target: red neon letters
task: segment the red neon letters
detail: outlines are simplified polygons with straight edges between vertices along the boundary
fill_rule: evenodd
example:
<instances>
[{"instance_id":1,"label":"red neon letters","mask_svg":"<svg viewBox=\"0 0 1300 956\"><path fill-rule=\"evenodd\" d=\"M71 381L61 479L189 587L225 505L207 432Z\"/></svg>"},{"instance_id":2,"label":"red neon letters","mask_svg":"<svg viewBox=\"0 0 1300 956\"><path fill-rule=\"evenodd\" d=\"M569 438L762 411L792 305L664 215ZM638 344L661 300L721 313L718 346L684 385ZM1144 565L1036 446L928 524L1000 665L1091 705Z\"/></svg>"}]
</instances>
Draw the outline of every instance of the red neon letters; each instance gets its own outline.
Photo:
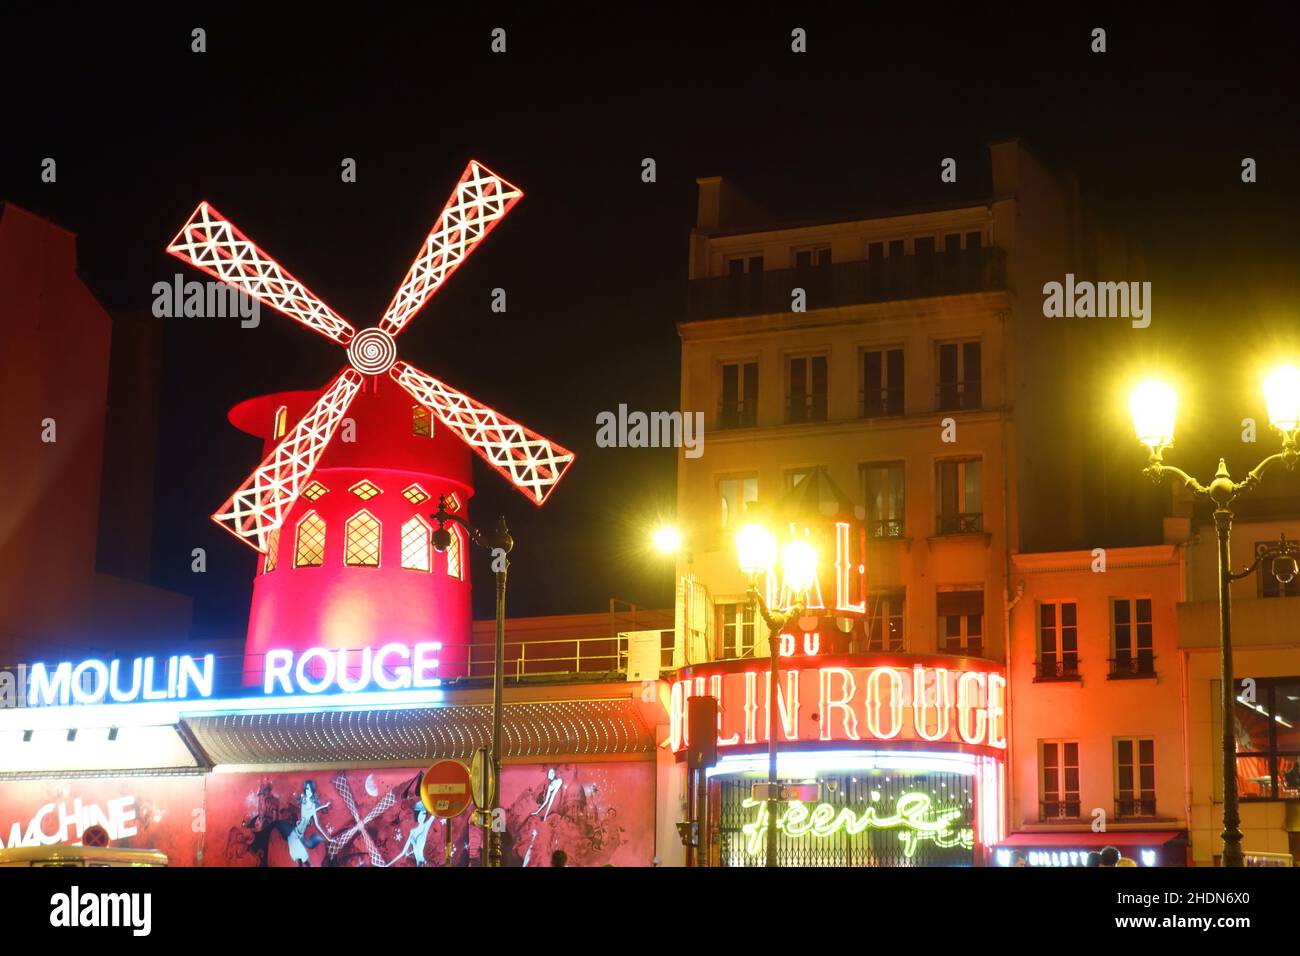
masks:
<instances>
[{"instance_id":1,"label":"red neon letters","mask_svg":"<svg viewBox=\"0 0 1300 956\"><path fill-rule=\"evenodd\" d=\"M925 663L859 666L852 659L836 658L815 666L781 668L776 692L779 740L789 743L916 742L967 746L989 750L1006 749L1006 680L999 669L971 669L963 659L926 659ZM747 669L695 667L690 677L677 680L671 689L670 742L675 753L687 748L686 702L691 696L707 694L719 698L719 748L766 745L771 676L765 668L751 666Z\"/></svg>"}]
</instances>

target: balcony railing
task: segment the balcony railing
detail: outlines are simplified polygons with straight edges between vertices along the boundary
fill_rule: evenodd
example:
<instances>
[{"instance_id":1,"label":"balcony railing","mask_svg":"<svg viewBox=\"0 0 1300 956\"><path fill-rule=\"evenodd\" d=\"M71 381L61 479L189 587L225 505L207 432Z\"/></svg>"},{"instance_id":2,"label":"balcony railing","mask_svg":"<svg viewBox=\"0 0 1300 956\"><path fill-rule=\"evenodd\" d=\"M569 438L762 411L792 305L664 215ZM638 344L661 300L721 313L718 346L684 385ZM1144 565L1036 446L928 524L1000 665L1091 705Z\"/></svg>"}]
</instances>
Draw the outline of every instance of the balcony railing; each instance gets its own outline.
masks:
<instances>
[{"instance_id":1,"label":"balcony railing","mask_svg":"<svg viewBox=\"0 0 1300 956\"><path fill-rule=\"evenodd\" d=\"M791 396L787 401L787 411L786 420L787 424L793 424L817 422L823 422L827 420L828 409L826 393L807 394Z\"/></svg>"},{"instance_id":2,"label":"balcony railing","mask_svg":"<svg viewBox=\"0 0 1300 956\"><path fill-rule=\"evenodd\" d=\"M937 515L937 534L942 535L977 533L982 532L982 513L954 513Z\"/></svg>"},{"instance_id":3,"label":"balcony railing","mask_svg":"<svg viewBox=\"0 0 1300 956\"><path fill-rule=\"evenodd\" d=\"M982 380L977 378L969 378L963 381L943 382L936 386L936 402L938 411L953 411L976 410L982 408Z\"/></svg>"},{"instance_id":4,"label":"balcony railing","mask_svg":"<svg viewBox=\"0 0 1300 956\"><path fill-rule=\"evenodd\" d=\"M1131 679L1150 678L1155 676L1154 661L1154 656L1149 653L1139 652L1138 656L1126 656L1107 659L1110 666L1108 679Z\"/></svg>"},{"instance_id":5,"label":"balcony railing","mask_svg":"<svg viewBox=\"0 0 1300 956\"><path fill-rule=\"evenodd\" d=\"M872 539L896 539L904 537L904 527L902 518L895 519L873 520L868 523L868 533Z\"/></svg>"},{"instance_id":6,"label":"balcony railing","mask_svg":"<svg viewBox=\"0 0 1300 956\"><path fill-rule=\"evenodd\" d=\"M1040 802L1040 819L1044 821L1056 819L1076 819L1080 817L1081 809L1081 802L1079 797L1076 795L1062 800L1046 800Z\"/></svg>"},{"instance_id":7,"label":"balcony railing","mask_svg":"<svg viewBox=\"0 0 1300 956\"><path fill-rule=\"evenodd\" d=\"M1139 817L1148 818L1156 815L1154 794L1146 796L1116 797L1115 806L1116 819Z\"/></svg>"},{"instance_id":8,"label":"balcony railing","mask_svg":"<svg viewBox=\"0 0 1300 956\"><path fill-rule=\"evenodd\" d=\"M863 389L861 394L860 409L861 416L867 418L899 416L904 414L904 389L900 387L881 387L883 388Z\"/></svg>"},{"instance_id":9,"label":"balcony railing","mask_svg":"<svg viewBox=\"0 0 1300 956\"><path fill-rule=\"evenodd\" d=\"M786 269L695 279L688 284L688 318L695 320L791 311L792 289L804 288L808 310L927 297L1002 290L1006 289L1005 252L994 246L918 257L907 256L845 262L802 269Z\"/></svg>"},{"instance_id":10,"label":"balcony railing","mask_svg":"<svg viewBox=\"0 0 1300 956\"><path fill-rule=\"evenodd\" d=\"M723 400L719 405L718 418L716 428L721 429L751 427L756 424L756 402L730 401Z\"/></svg>"},{"instance_id":11,"label":"balcony railing","mask_svg":"<svg viewBox=\"0 0 1300 956\"><path fill-rule=\"evenodd\" d=\"M1067 654L1060 658L1048 657L1036 662L1035 680L1041 682L1078 680L1079 676L1078 661L1077 656Z\"/></svg>"}]
</instances>

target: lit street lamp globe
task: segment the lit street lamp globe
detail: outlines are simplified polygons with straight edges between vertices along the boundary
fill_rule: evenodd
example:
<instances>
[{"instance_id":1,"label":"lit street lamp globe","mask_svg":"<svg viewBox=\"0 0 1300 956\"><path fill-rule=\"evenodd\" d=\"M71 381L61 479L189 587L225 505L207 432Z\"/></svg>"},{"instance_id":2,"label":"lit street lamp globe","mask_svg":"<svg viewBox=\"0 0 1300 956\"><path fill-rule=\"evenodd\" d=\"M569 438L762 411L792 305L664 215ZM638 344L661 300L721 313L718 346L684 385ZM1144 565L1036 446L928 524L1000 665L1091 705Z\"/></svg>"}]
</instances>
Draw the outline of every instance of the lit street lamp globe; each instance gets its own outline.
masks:
<instances>
[{"instance_id":1,"label":"lit street lamp globe","mask_svg":"<svg viewBox=\"0 0 1300 956\"><path fill-rule=\"evenodd\" d=\"M1135 431L1139 441L1154 451L1158 451L1172 444L1177 404L1177 393L1166 383L1154 380L1147 380L1138 385L1132 392L1130 398L1130 411Z\"/></svg>"},{"instance_id":2,"label":"lit street lamp globe","mask_svg":"<svg viewBox=\"0 0 1300 956\"><path fill-rule=\"evenodd\" d=\"M775 566L777 546L774 536L764 526L757 524L748 524L739 531L736 537L737 555L740 569L744 574L752 576L767 573Z\"/></svg>"}]
</instances>

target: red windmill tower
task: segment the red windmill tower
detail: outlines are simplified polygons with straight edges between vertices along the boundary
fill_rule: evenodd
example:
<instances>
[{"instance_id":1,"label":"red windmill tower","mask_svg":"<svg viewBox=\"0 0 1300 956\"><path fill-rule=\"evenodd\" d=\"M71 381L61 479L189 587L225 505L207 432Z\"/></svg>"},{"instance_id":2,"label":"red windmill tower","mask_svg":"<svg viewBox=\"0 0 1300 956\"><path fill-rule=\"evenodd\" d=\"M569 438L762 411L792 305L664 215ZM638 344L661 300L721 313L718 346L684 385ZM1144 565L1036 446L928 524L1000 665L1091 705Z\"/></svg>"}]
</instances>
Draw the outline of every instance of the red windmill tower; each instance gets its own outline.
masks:
<instances>
[{"instance_id":1,"label":"red windmill tower","mask_svg":"<svg viewBox=\"0 0 1300 956\"><path fill-rule=\"evenodd\" d=\"M235 425L267 439L268 452L261 463L213 516L214 521L265 556L255 582L245 660L246 680L261 668L262 654L273 648L300 650L315 646L356 648L442 640L445 674L463 673L465 656L453 647L469 643L470 615L467 542L455 540L445 556L433 551L426 503L446 493L463 506L473 492L467 445L540 507L574 460L573 453L398 358L395 337L522 196L522 191L472 160L439 216L378 325L358 332L206 202L201 203L168 247L170 253L346 348L348 365L320 392L284 393L248 400L230 412ZM356 427L355 442L331 441L350 410Z\"/></svg>"}]
</instances>

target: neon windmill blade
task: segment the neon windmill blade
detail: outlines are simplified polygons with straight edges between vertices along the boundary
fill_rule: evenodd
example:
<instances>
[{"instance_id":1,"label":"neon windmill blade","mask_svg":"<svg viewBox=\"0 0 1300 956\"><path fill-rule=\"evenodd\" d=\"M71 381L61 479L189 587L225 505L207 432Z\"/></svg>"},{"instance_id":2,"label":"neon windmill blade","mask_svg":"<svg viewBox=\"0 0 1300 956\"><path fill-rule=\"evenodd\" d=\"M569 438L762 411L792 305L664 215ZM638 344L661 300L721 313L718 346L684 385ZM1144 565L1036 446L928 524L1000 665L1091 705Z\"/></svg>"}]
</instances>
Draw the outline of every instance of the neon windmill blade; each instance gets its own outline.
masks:
<instances>
[{"instance_id":1,"label":"neon windmill blade","mask_svg":"<svg viewBox=\"0 0 1300 956\"><path fill-rule=\"evenodd\" d=\"M451 274L523 196L522 191L472 159L432 228L377 327L395 337Z\"/></svg>"},{"instance_id":2,"label":"neon windmill blade","mask_svg":"<svg viewBox=\"0 0 1300 956\"><path fill-rule=\"evenodd\" d=\"M220 525L265 554L269 535L282 524L285 516L305 485L317 463L363 384L363 376L353 368L346 368L330 385L315 404L212 517Z\"/></svg>"},{"instance_id":3,"label":"neon windmill blade","mask_svg":"<svg viewBox=\"0 0 1300 956\"><path fill-rule=\"evenodd\" d=\"M212 519L255 549L265 553L270 534L281 526L367 377L388 373L482 457L538 505L544 502L575 458L573 453L397 359L395 336L522 196L522 191L477 162L470 161L378 326L358 331L292 276L208 203L200 203L166 251L347 348L348 367L334 379L314 405L215 514Z\"/></svg>"},{"instance_id":4,"label":"neon windmill blade","mask_svg":"<svg viewBox=\"0 0 1300 956\"><path fill-rule=\"evenodd\" d=\"M398 361L388 373L418 402L431 410L481 457L538 506L542 505L573 462L575 454L405 362Z\"/></svg>"},{"instance_id":5,"label":"neon windmill blade","mask_svg":"<svg viewBox=\"0 0 1300 956\"><path fill-rule=\"evenodd\" d=\"M293 277L207 202L202 202L167 248L168 252L292 319L346 347L357 330Z\"/></svg>"}]
</instances>

